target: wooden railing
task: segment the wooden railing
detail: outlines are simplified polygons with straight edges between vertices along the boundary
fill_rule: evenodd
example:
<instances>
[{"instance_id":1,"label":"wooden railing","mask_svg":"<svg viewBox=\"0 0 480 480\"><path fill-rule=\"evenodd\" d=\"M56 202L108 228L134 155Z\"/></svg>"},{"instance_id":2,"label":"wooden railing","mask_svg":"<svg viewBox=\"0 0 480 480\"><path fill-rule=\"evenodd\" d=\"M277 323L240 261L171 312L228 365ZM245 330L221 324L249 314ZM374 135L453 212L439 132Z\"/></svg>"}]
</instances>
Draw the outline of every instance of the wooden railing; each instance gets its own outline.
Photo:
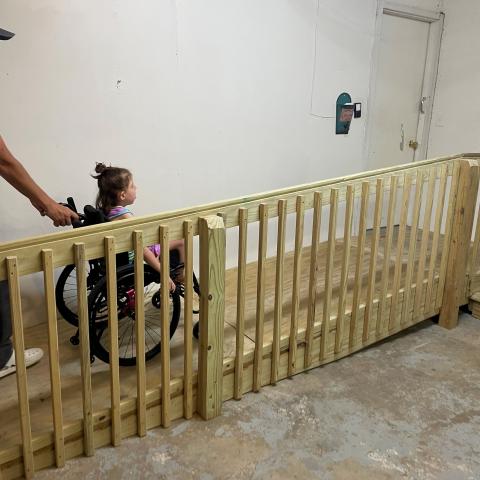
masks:
<instances>
[{"instance_id":1,"label":"wooden railing","mask_svg":"<svg viewBox=\"0 0 480 480\"><path fill-rule=\"evenodd\" d=\"M470 154L437 159L259 194L229 201L0 244L0 281L8 281L17 365L18 403L22 444L0 446L0 474L3 478L32 477L34 471L53 465L61 468L67 459L83 454L94 455L96 447L119 444L127 435L145 436L147 429L158 426L169 427L173 420L199 413L205 420L220 415L222 402L230 398L240 399L245 392L259 390L262 386L350 354L440 313L440 324L451 329L457 324L458 306L467 302L473 274L477 274L480 228L476 211L479 178L478 155ZM144 358L143 247L156 243L161 243L161 279L169 275L168 243L179 238L185 240L185 277L183 375L172 378L167 304L169 292L163 282L160 288L161 345L160 382L155 388L147 388L147 366ZM20 283L23 276L43 272L45 307L47 313L52 415L52 426L49 432L32 432L27 375L23 359L24 337ZM80 346L82 418L68 424L62 417L61 367L54 285L55 269L70 264L76 264ZM90 360L86 261L104 257L108 284L110 407L94 411ZM118 360L118 331L116 253L134 251L135 278L136 380L136 396L121 398L121 371ZM192 330L194 243L198 235L200 244L200 337L198 347L198 375L194 372ZM238 253L238 262L235 268L226 269L227 250ZM224 355L226 327L234 331L231 350ZM248 262L248 247L254 240L259 250L255 262ZM289 218L295 219L292 239ZM286 251L289 243L294 245L293 251Z\"/></svg>"}]
</instances>

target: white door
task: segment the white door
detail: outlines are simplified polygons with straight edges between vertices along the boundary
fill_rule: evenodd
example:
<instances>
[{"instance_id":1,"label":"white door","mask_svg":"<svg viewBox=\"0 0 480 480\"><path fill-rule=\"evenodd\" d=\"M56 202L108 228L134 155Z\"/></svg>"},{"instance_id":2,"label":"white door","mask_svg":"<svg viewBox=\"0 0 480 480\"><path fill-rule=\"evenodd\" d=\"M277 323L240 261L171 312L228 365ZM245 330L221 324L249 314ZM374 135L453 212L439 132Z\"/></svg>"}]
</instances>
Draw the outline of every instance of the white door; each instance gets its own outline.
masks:
<instances>
[{"instance_id":1,"label":"white door","mask_svg":"<svg viewBox=\"0 0 480 480\"><path fill-rule=\"evenodd\" d=\"M367 162L369 170L377 169L407 163L424 158L427 153L427 142L438 60L441 30L441 15L432 13L431 16L395 11L384 7L376 48L376 72L372 87L372 96L370 116L368 120L367 147Z\"/></svg>"}]
</instances>

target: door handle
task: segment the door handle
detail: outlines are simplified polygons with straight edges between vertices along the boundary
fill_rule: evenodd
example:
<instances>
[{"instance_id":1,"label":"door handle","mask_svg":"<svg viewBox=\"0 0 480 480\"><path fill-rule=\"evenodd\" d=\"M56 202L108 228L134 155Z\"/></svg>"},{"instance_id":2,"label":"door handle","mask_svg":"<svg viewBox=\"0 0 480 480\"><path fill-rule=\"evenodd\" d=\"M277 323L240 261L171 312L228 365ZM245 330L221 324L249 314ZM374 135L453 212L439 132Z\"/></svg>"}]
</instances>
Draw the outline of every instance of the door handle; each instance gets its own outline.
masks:
<instances>
[{"instance_id":1,"label":"door handle","mask_svg":"<svg viewBox=\"0 0 480 480\"><path fill-rule=\"evenodd\" d=\"M425 114L425 103L427 99L426 95L425 97L424 95L420 101L420 112L423 114Z\"/></svg>"},{"instance_id":2,"label":"door handle","mask_svg":"<svg viewBox=\"0 0 480 480\"><path fill-rule=\"evenodd\" d=\"M409 147L413 149L414 150L416 150L418 147L418 141L414 140L410 140L409 143Z\"/></svg>"}]
</instances>

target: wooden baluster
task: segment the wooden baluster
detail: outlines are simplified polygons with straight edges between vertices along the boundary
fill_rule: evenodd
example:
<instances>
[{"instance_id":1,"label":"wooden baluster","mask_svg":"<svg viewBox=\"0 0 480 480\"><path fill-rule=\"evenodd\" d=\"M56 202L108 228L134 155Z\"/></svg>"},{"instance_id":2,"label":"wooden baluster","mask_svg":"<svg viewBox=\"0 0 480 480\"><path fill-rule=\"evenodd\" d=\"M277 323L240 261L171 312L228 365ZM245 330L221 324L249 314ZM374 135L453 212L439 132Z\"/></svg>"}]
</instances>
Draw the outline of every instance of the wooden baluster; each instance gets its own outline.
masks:
<instances>
[{"instance_id":1,"label":"wooden baluster","mask_svg":"<svg viewBox=\"0 0 480 480\"><path fill-rule=\"evenodd\" d=\"M332 278L335 253L336 239L336 225L338 206L338 202L339 190L336 188L331 189L330 202L329 228L325 278L325 296L323 312L323 317L321 334L320 355L320 361L323 362L328 354L328 339L330 331L330 321L332 293Z\"/></svg>"},{"instance_id":2,"label":"wooden baluster","mask_svg":"<svg viewBox=\"0 0 480 480\"><path fill-rule=\"evenodd\" d=\"M304 360L305 368L309 368L312 362L313 336L316 308L316 292L318 277L318 254L320 239L320 232L322 208L322 192L314 192L314 209L313 216L312 239L310 258L310 260L309 294L306 333L306 337L305 356Z\"/></svg>"},{"instance_id":3,"label":"wooden baluster","mask_svg":"<svg viewBox=\"0 0 480 480\"><path fill-rule=\"evenodd\" d=\"M350 325L349 342L349 349L351 350L355 347L357 332L356 334L357 323L360 311L360 304L362 289L363 268L364 252L366 232L366 221L370 186L368 180L362 183L361 203L359 228L357 248L357 254L354 287L353 300Z\"/></svg>"},{"instance_id":4,"label":"wooden baluster","mask_svg":"<svg viewBox=\"0 0 480 480\"><path fill-rule=\"evenodd\" d=\"M84 438L84 452L86 456L94 456L93 408L92 403L91 367L89 330L88 305L87 300L87 279L86 268L85 243L74 243L75 262L77 275L77 302L78 308L79 330L82 389L83 416Z\"/></svg>"},{"instance_id":5,"label":"wooden baluster","mask_svg":"<svg viewBox=\"0 0 480 480\"><path fill-rule=\"evenodd\" d=\"M50 375L54 432L55 453L56 467L63 467L65 464L65 452L63 428L63 422L60 369L57 322L57 314L55 296L55 289L53 259L53 253L51 249L42 249L42 260L44 275L44 282L46 305L46 310L48 322L49 365L50 371Z\"/></svg>"},{"instance_id":6,"label":"wooden baluster","mask_svg":"<svg viewBox=\"0 0 480 480\"><path fill-rule=\"evenodd\" d=\"M348 185L346 192L346 211L345 216L342 264L340 287L340 291L337 318L334 354L339 354L341 351L343 343L344 332L345 310L348 287L348 275L350 259L352 222L353 214L354 188L352 185Z\"/></svg>"},{"instance_id":7,"label":"wooden baluster","mask_svg":"<svg viewBox=\"0 0 480 480\"><path fill-rule=\"evenodd\" d=\"M184 396L183 400L184 418L189 419L193 416L193 343L192 339L193 335L193 225L191 220L184 220L183 225L184 251L185 252L184 275L185 280L184 285L185 288L184 293Z\"/></svg>"},{"instance_id":8,"label":"wooden baluster","mask_svg":"<svg viewBox=\"0 0 480 480\"><path fill-rule=\"evenodd\" d=\"M423 192L423 170L417 170L416 185L413 210L412 223L410 231L410 235L408 251L407 267L403 303L402 315L400 324L404 326L406 325L411 306L411 295L414 267L415 269L418 226Z\"/></svg>"},{"instance_id":9,"label":"wooden baluster","mask_svg":"<svg viewBox=\"0 0 480 480\"><path fill-rule=\"evenodd\" d=\"M386 303L390 277L390 258L393 239L394 225L396 206L397 196L398 176L391 176L390 190L387 219L387 227L384 248L384 260L381 281L381 290L379 308L375 330L377 339L382 338L385 326L384 317L386 309Z\"/></svg>"},{"instance_id":10,"label":"wooden baluster","mask_svg":"<svg viewBox=\"0 0 480 480\"><path fill-rule=\"evenodd\" d=\"M136 362L137 384L137 432L140 437L146 436L146 370L145 347L145 310L144 287L144 256L143 233L140 229L133 232L134 255L135 293L135 323L136 345Z\"/></svg>"},{"instance_id":11,"label":"wooden baluster","mask_svg":"<svg viewBox=\"0 0 480 480\"><path fill-rule=\"evenodd\" d=\"M430 227L432 214L434 193L436 181L436 169L430 169L429 176L428 189L424 214L424 219L418 267L416 282L415 297L413 314L412 319L412 323L422 319L421 316L425 308L421 310L421 304L423 296L424 286L425 270L428 246L430 234Z\"/></svg>"},{"instance_id":12,"label":"wooden baluster","mask_svg":"<svg viewBox=\"0 0 480 480\"><path fill-rule=\"evenodd\" d=\"M278 218L277 241L276 273L275 286L275 295L273 337L272 352L271 375L271 383L274 384L278 381L278 371L280 360L280 346L281 324L283 313L283 289L285 245L286 212L287 204L286 200L280 199L278 202Z\"/></svg>"},{"instance_id":13,"label":"wooden baluster","mask_svg":"<svg viewBox=\"0 0 480 480\"><path fill-rule=\"evenodd\" d=\"M170 276L169 253L169 235L168 226L162 224L159 228L160 246L160 273L161 285L160 289L161 305L160 309L161 317L161 411L162 425L165 429L171 425L171 409L170 386L170 302L169 281Z\"/></svg>"},{"instance_id":14,"label":"wooden baluster","mask_svg":"<svg viewBox=\"0 0 480 480\"><path fill-rule=\"evenodd\" d=\"M107 236L104 241L105 245L107 276L107 287L109 340L110 380L111 400L112 433L111 441L115 447L121 443L121 433L120 396L119 359L118 330L117 295L117 288L116 265L115 242L114 237Z\"/></svg>"},{"instance_id":15,"label":"wooden baluster","mask_svg":"<svg viewBox=\"0 0 480 480\"><path fill-rule=\"evenodd\" d=\"M435 308L435 304L432 305L433 290L435 278L435 272L438 254L441 228L444 210L446 189L448 174L447 165L443 164L440 170L440 179L439 190L436 204L435 219L434 234L432 242L432 247L429 265L429 269L425 304L427 313L431 313Z\"/></svg>"},{"instance_id":16,"label":"wooden baluster","mask_svg":"<svg viewBox=\"0 0 480 480\"><path fill-rule=\"evenodd\" d=\"M261 389L262 381L263 351L264 327L264 314L265 292L265 269L267 242L268 220L268 206L265 204L260 204L259 209L260 228L259 233L258 262L257 285L256 323L255 347L254 356L253 387L253 391L257 392Z\"/></svg>"},{"instance_id":17,"label":"wooden baluster","mask_svg":"<svg viewBox=\"0 0 480 480\"><path fill-rule=\"evenodd\" d=\"M7 257L6 261L7 269L9 292L10 309L13 335L13 344L16 362L16 371L17 389L19 405L23 460L25 478L29 479L33 478L34 470L34 464L29 403L24 347L23 318L22 314L21 299L19 275L17 257Z\"/></svg>"},{"instance_id":18,"label":"wooden baluster","mask_svg":"<svg viewBox=\"0 0 480 480\"><path fill-rule=\"evenodd\" d=\"M458 188L460 167L460 162L455 162L452 173L448 199L447 215L444 228L445 230L442 246L440 270L435 304L436 308L440 308L443 302L444 289L446 280L447 263L448 259L450 242L453 224L453 220L455 208L455 204L458 192Z\"/></svg>"},{"instance_id":19,"label":"wooden baluster","mask_svg":"<svg viewBox=\"0 0 480 480\"><path fill-rule=\"evenodd\" d=\"M234 398L238 400L242 398L243 390L243 365L244 343L245 304L245 291L247 246L248 230L247 232L248 222L248 210L245 208L240 208L238 212L239 224L239 240L238 255L237 300L236 342L235 370L234 383Z\"/></svg>"},{"instance_id":20,"label":"wooden baluster","mask_svg":"<svg viewBox=\"0 0 480 480\"><path fill-rule=\"evenodd\" d=\"M292 306L290 332L289 342L288 365L288 376L291 376L296 373L296 360L297 346L298 324L299 297L300 285L300 271L302 252L304 224L304 212L305 202L303 196L298 196L296 204L296 222L295 241L294 262L293 279L292 302Z\"/></svg>"},{"instance_id":21,"label":"wooden baluster","mask_svg":"<svg viewBox=\"0 0 480 480\"><path fill-rule=\"evenodd\" d=\"M388 330L396 329L397 324L397 312L400 293L400 288L402 275L403 265L402 261L405 241L411 190L412 182L412 177L406 172L404 179L402 202L400 217L400 224L396 247L396 256L391 303L390 313L388 326Z\"/></svg>"},{"instance_id":22,"label":"wooden baluster","mask_svg":"<svg viewBox=\"0 0 480 480\"><path fill-rule=\"evenodd\" d=\"M371 241L370 261L366 304L364 316L363 331L362 339L364 343L369 341L369 337L370 319L372 315L376 281L376 273L377 257L380 233L380 228L382 211L384 182L382 178L378 178L376 184L376 191L373 229ZM378 311L377 313L377 322L378 320Z\"/></svg>"},{"instance_id":23,"label":"wooden baluster","mask_svg":"<svg viewBox=\"0 0 480 480\"><path fill-rule=\"evenodd\" d=\"M135 280L135 333L137 361L137 432L140 437L144 437L147 433L147 405L146 401L147 383L147 375L145 363L145 287L143 259L143 232L140 230L134 230L133 235Z\"/></svg>"}]
</instances>

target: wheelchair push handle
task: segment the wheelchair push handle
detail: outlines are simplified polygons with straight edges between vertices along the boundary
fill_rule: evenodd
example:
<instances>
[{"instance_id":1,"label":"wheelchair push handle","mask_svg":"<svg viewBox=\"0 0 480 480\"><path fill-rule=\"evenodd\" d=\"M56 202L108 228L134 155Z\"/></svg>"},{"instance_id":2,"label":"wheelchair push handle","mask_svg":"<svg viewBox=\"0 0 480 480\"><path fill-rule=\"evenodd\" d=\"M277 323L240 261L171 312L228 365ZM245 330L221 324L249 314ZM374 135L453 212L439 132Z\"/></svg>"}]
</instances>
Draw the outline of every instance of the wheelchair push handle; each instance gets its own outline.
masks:
<instances>
[{"instance_id":1,"label":"wheelchair push handle","mask_svg":"<svg viewBox=\"0 0 480 480\"><path fill-rule=\"evenodd\" d=\"M72 197L68 197L67 199L67 203L60 202L60 206L61 205L67 208L68 208L78 215L79 219L72 222L73 229L74 228L78 228L83 226L85 218L85 215L82 214L78 212L74 201Z\"/></svg>"}]
</instances>

